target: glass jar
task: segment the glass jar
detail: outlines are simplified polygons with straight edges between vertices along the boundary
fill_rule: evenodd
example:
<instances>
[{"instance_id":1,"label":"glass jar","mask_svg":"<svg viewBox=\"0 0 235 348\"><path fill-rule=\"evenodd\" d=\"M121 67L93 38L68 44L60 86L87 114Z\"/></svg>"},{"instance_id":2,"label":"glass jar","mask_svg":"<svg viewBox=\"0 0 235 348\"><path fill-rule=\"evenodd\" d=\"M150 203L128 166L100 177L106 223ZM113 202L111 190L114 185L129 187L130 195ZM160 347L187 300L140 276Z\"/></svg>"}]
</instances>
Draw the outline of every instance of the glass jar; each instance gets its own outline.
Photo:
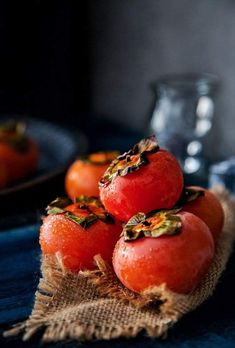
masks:
<instances>
[{"instance_id":1,"label":"glass jar","mask_svg":"<svg viewBox=\"0 0 235 348\"><path fill-rule=\"evenodd\" d=\"M165 76L159 79L152 85L155 96L155 101L150 122L150 133L155 134L161 147L165 148L172 152L179 160L185 174L192 174L200 176L205 175L206 160L203 151L203 138L207 135L211 128L214 114L215 104L215 97L218 86L218 77L208 74L186 74L184 75L173 75Z\"/></svg>"}]
</instances>

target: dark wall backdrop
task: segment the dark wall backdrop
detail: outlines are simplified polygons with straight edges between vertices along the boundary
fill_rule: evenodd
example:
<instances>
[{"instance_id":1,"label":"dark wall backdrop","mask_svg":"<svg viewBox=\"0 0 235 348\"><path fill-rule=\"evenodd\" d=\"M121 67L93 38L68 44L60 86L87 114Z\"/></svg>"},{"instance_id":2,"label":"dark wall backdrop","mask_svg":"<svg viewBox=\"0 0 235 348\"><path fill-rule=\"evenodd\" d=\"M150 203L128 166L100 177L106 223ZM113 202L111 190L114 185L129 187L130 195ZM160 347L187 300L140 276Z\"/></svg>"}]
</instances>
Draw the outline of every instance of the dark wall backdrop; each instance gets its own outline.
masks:
<instances>
[{"instance_id":1,"label":"dark wall backdrop","mask_svg":"<svg viewBox=\"0 0 235 348\"><path fill-rule=\"evenodd\" d=\"M214 159L234 154L235 144L234 116L235 98L235 2L231 0L218 1L214 0L89 0L85 1L71 0L24 0L20 1L0 0L0 50L1 54L0 77L0 113L20 113L49 118L56 121L63 120L81 125L86 121L92 122L90 114L97 114L137 130L144 130L153 98L148 84L161 75L167 73L196 72L209 72L218 74L222 82L222 87L219 95L214 126L207 143L207 154Z\"/></svg>"},{"instance_id":2,"label":"dark wall backdrop","mask_svg":"<svg viewBox=\"0 0 235 348\"><path fill-rule=\"evenodd\" d=\"M162 74L169 73L194 72L210 72L219 75L222 81L222 87L219 95L214 126L207 143L207 155L213 158L224 157L235 153L235 2L231 0L216 1L212 0L176 0L111 0L92 0L90 9L92 36L91 56L92 80L92 107L94 111L111 116L118 121L142 130L152 102L152 95L148 86L150 82Z\"/></svg>"},{"instance_id":3,"label":"dark wall backdrop","mask_svg":"<svg viewBox=\"0 0 235 348\"><path fill-rule=\"evenodd\" d=\"M68 0L64 1L58 0L43 1L39 0L6 1L0 0L0 50L1 54L0 77L0 113L20 113L43 117L53 120L80 120L82 114L87 111L89 103L89 70L88 41L89 23L86 1Z\"/></svg>"}]
</instances>

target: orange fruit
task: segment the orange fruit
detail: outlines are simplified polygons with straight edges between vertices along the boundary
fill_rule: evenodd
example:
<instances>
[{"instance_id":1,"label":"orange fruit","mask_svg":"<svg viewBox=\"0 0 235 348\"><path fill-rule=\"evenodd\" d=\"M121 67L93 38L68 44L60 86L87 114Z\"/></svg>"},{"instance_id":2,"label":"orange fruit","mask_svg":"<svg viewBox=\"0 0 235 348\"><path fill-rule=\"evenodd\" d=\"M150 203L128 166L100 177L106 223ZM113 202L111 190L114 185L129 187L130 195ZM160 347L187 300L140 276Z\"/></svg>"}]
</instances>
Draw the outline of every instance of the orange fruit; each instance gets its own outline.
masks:
<instances>
[{"instance_id":1,"label":"orange fruit","mask_svg":"<svg viewBox=\"0 0 235 348\"><path fill-rule=\"evenodd\" d=\"M81 195L94 196L99 196L99 192L98 183L105 171L108 167L112 160L118 156L118 152L113 151L111 152L99 152L88 155L86 158L76 160L69 168L66 174L65 181L65 188L68 195L71 199Z\"/></svg>"},{"instance_id":2,"label":"orange fruit","mask_svg":"<svg viewBox=\"0 0 235 348\"><path fill-rule=\"evenodd\" d=\"M113 257L113 265L115 273L122 283L129 289L135 292L140 293L146 289L164 284L171 290L178 293L187 293L194 289L199 283L208 270L214 254L214 241L207 225L200 219L196 216L187 212L183 212L173 215L166 213L158 212L155 217L154 214L144 218L141 223L136 222L138 219L138 214L129 221L124 230L129 226L126 239L125 234L120 238L115 247Z\"/></svg>"},{"instance_id":3,"label":"orange fruit","mask_svg":"<svg viewBox=\"0 0 235 348\"><path fill-rule=\"evenodd\" d=\"M210 191L201 187L191 186L185 189L197 190L202 191L203 194L194 200L187 203L183 206L183 210L194 214L205 222L209 228L212 234L215 241L217 240L222 230L224 222L224 212L222 207L219 201L215 195Z\"/></svg>"},{"instance_id":4,"label":"orange fruit","mask_svg":"<svg viewBox=\"0 0 235 348\"><path fill-rule=\"evenodd\" d=\"M122 228L121 224L113 219L104 209L100 201L92 197L81 196L77 198L77 202L67 204L61 209L61 204L55 210L55 204L49 211L49 215L44 218L40 231L40 243L43 254L48 255L55 255L59 254L65 267L72 271L78 271L84 269L94 269L95 265L93 259L95 255L100 254L105 261L111 262L113 250L116 243L119 238Z\"/></svg>"},{"instance_id":5,"label":"orange fruit","mask_svg":"<svg viewBox=\"0 0 235 348\"><path fill-rule=\"evenodd\" d=\"M0 160L3 164L6 170L7 184L10 184L31 174L36 168L39 154L37 145L34 140L30 139L25 133L25 127L20 123L10 123L0 127Z\"/></svg>"}]
</instances>

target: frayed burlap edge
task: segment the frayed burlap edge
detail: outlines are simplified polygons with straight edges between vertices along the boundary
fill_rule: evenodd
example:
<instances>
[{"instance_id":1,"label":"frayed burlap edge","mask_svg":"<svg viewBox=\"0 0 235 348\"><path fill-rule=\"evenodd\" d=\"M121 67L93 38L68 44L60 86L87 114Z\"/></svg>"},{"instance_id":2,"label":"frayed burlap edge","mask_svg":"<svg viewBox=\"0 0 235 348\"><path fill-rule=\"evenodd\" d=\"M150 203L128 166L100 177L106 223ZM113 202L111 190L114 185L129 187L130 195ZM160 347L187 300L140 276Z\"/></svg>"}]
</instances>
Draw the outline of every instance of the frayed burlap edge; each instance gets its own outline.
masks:
<instances>
[{"instance_id":1,"label":"frayed burlap edge","mask_svg":"<svg viewBox=\"0 0 235 348\"><path fill-rule=\"evenodd\" d=\"M60 260L49 257L44 257L42 262L41 271L43 276L40 280L35 296L35 302L33 310L28 320L24 322L17 324L9 330L4 332L4 337L9 337L23 334L22 338L23 342L28 340L41 329L45 329L42 338L42 342L55 342L70 339L75 339L81 341L89 341L93 339L104 340L114 339L120 337L132 338L137 336L141 331L145 331L151 337L164 337L168 329L175 323L176 319L174 315L166 317L162 316L158 309L149 309L157 318L157 325L152 326L143 321L139 320L138 325L134 322L128 325L123 325L120 323L114 325L107 321L105 325L101 324L97 321L91 325L84 322L77 322L65 321L64 318L60 320L60 314L61 308L58 312L58 318L56 312L50 314L50 305L57 301L56 297L61 290L61 284L66 277L69 286L77 281L89 286L90 279L81 273L76 275L61 268L61 264ZM99 301L101 297L95 286L92 290L91 301ZM62 310L69 311L71 306L77 307L84 301L82 300L78 303L71 303ZM119 307L120 299L115 299ZM56 316L56 320L52 319Z\"/></svg>"},{"instance_id":2,"label":"frayed burlap edge","mask_svg":"<svg viewBox=\"0 0 235 348\"><path fill-rule=\"evenodd\" d=\"M35 304L31 315L28 320L5 332L5 337L23 332L23 339L27 340L41 328L46 328L42 337L43 341L58 341L66 339L89 340L94 339L108 339L120 337L135 337L140 331L145 330L150 337L163 337L171 326L185 314L193 310L208 298L213 292L230 256L235 235L235 204L231 199L228 192L218 187L213 190L222 204L225 214L225 222L223 231L217 243L214 259L208 273L196 289L189 294L185 295L176 294L168 290L164 285L149 289L140 295L134 293L128 290L119 282L110 266L103 262L100 257L96 257L97 271L75 274L68 272L64 269L59 257L55 259L47 258L42 261L42 271L43 277L40 281L35 297Z\"/></svg>"}]
</instances>

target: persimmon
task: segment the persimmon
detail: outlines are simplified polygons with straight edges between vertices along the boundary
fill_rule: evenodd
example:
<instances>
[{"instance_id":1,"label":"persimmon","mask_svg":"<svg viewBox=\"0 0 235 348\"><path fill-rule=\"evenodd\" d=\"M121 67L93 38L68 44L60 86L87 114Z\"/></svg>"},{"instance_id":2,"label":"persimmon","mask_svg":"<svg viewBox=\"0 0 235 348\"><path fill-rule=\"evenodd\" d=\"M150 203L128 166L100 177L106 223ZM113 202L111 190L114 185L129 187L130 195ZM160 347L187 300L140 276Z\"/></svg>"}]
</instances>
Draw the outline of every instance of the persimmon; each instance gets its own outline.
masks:
<instances>
[{"instance_id":1,"label":"persimmon","mask_svg":"<svg viewBox=\"0 0 235 348\"><path fill-rule=\"evenodd\" d=\"M43 254L48 255L59 255L65 267L72 271L77 271L85 269L94 269L95 265L93 259L96 254L100 254L105 261L111 262L112 255L114 247L120 235L122 229L121 224L113 219L105 210L98 198L83 196L77 198L75 203L68 199L58 199L51 203L48 208L48 215L44 219L40 231L40 243Z\"/></svg>"},{"instance_id":2,"label":"persimmon","mask_svg":"<svg viewBox=\"0 0 235 348\"><path fill-rule=\"evenodd\" d=\"M122 283L129 289L135 292L140 293L149 288L165 284L171 290L178 293L187 293L194 289L199 283L208 270L214 254L214 241L207 225L200 219L196 216L187 212L162 211L146 214L140 213L130 219L123 231L123 235L117 243L114 250L113 257L113 265L115 273Z\"/></svg>"},{"instance_id":3,"label":"persimmon","mask_svg":"<svg viewBox=\"0 0 235 348\"><path fill-rule=\"evenodd\" d=\"M38 160L39 151L37 145L33 139L29 138L26 134L25 129L25 124L18 122L14 122L10 123L7 123L0 126L0 160L3 164L5 168L6 172L6 176L7 184L8 185L27 176L33 172L36 168Z\"/></svg>"},{"instance_id":4,"label":"persimmon","mask_svg":"<svg viewBox=\"0 0 235 348\"><path fill-rule=\"evenodd\" d=\"M194 214L205 222L209 228L212 234L215 241L217 240L222 230L224 222L224 212L222 207L219 201L215 195L210 191L201 187L191 186L186 188L188 198L186 198L187 203L183 205L183 210Z\"/></svg>"},{"instance_id":5,"label":"persimmon","mask_svg":"<svg viewBox=\"0 0 235 348\"><path fill-rule=\"evenodd\" d=\"M6 170L4 165L1 161L0 163L0 189L5 188L7 184L7 181Z\"/></svg>"},{"instance_id":6,"label":"persimmon","mask_svg":"<svg viewBox=\"0 0 235 348\"><path fill-rule=\"evenodd\" d=\"M65 188L68 196L72 199L80 195L95 196L99 196L99 192L98 183L105 171L108 167L112 160L118 156L118 152L114 151L108 152L101 152L93 153L89 155L85 158L77 159L69 168L66 174L65 181Z\"/></svg>"},{"instance_id":7,"label":"persimmon","mask_svg":"<svg viewBox=\"0 0 235 348\"><path fill-rule=\"evenodd\" d=\"M154 136L142 140L129 151L117 157L111 164L104 174L100 182L100 197L106 209L119 220L126 222L134 215L140 211L146 213L154 209L169 209L173 207L181 195L183 187L183 175L177 160L172 154L165 150L160 148Z\"/></svg>"}]
</instances>

